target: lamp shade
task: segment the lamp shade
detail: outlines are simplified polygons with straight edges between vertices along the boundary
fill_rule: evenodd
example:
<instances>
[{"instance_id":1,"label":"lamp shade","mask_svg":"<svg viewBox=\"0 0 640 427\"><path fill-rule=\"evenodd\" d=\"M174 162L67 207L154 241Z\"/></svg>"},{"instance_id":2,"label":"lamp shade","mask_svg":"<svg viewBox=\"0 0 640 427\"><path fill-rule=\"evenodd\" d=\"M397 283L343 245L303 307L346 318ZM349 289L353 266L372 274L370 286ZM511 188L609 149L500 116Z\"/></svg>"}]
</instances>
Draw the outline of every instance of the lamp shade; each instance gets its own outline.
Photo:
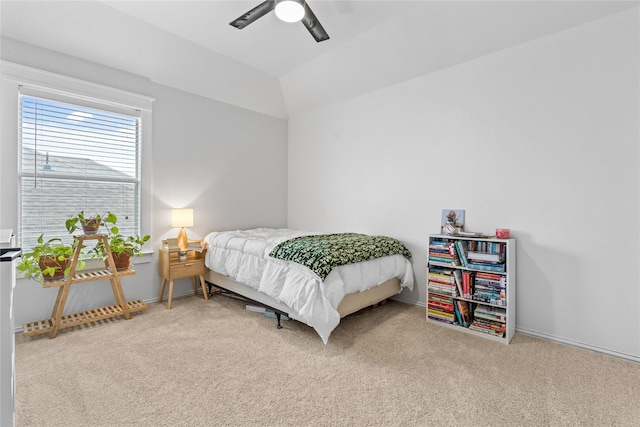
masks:
<instances>
[{"instance_id":1,"label":"lamp shade","mask_svg":"<svg viewBox=\"0 0 640 427\"><path fill-rule=\"evenodd\" d=\"M299 21L303 18L305 14L305 10L303 4L303 0L282 0L276 3L275 12L276 16L283 21L288 22L295 22Z\"/></svg>"},{"instance_id":2,"label":"lamp shade","mask_svg":"<svg viewBox=\"0 0 640 427\"><path fill-rule=\"evenodd\" d=\"M172 209L172 227L176 228L181 227L193 227L194 223L193 222L193 209Z\"/></svg>"}]
</instances>

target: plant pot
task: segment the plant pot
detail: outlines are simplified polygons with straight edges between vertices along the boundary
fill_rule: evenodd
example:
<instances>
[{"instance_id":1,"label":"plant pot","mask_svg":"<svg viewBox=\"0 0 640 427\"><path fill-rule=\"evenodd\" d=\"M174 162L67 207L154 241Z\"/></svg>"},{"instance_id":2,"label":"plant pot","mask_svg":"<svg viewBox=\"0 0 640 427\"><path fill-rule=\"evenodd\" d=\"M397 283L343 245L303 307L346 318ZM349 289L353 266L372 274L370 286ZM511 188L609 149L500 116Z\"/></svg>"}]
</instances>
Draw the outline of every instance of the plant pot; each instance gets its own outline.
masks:
<instances>
[{"instance_id":1,"label":"plant pot","mask_svg":"<svg viewBox=\"0 0 640 427\"><path fill-rule=\"evenodd\" d=\"M55 281L64 279L65 276L64 272L69 266L70 262L70 258L65 258L65 261L60 261L55 257L41 257L38 262L39 262L40 269L44 271L46 268L53 267L56 269L53 277L48 274L43 274L44 281Z\"/></svg>"},{"instance_id":2,"label":"plant pot","mask_svg":"<svg viewBox=\"0 0 640 427\"><path fill-rule=\"evenodd\" d=\"M125 252L119 255L113 254L112 254L116 268L117 271L123 271L129 269L131 254L129 254ZM108 268L109 266L108 260L104 260L105 264Z\"/></svg>"},{"instance_id":3,"label":"plant pot","mask_svg":"<svg viewBox=\"0 0 640 427\"><path fill-rule=\"evenodd\" d=\"M98 231L101 224L101 220L97 219L90 219L85 222L81 222L82 227L84 234L88 235L92 235L97 234Z\"/></svg>"}]
</instances>

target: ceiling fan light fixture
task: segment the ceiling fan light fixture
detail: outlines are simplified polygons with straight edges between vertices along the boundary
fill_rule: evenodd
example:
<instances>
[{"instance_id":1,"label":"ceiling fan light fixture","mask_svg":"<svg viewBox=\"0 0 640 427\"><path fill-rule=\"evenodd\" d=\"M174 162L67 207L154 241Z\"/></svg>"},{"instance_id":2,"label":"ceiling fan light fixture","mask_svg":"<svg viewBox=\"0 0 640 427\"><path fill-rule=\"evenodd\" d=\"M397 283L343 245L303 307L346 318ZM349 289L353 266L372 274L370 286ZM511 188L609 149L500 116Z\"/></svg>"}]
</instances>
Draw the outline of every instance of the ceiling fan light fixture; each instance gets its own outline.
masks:
<instances>
[{"instance_id":1,"label":"ceiling fan light fixture","mask_svg":"<svg viewBox=\"0 0 640 427\"><path fill-rule=\"evenodd\" d=\"M287 22L298 22L304 17L305 13L305 9L303 5L303 0L282 0L276 3L275 12L276 16L281 20Z\"/></svg>"}]
</instances>

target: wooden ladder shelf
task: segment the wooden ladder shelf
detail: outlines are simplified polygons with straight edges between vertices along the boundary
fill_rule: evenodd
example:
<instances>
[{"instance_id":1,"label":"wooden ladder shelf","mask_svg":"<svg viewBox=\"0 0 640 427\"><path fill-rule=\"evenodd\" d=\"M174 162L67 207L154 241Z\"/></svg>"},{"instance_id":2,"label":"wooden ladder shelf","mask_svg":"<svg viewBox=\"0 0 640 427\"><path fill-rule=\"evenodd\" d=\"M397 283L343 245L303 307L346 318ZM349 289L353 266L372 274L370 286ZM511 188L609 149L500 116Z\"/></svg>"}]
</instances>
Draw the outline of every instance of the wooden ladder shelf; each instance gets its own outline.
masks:
<instances>
[{"instance_id":1,"label":"wooden ladder shelf","mask_svg":"<svg viewBox=\"0 0 640 427\"><path fill-rule=\"evenodd\" d=\"M131 267L124 271L117 271L106 235L97 234L77 236L77 245L70 269L69 275L66 279L57 281L45 281L42 287L59 287L51 318L39 321L23 324L23 335L28 336L50 332L50 338L55 338L59 329L70 327L123 315L127 319L131 319L130 313L141 311L147 308L147 304L139 300L126 302L119 277L135 275L135 271ZM71 285L105 279L109 279L116 301L116 305L93 309L63 316L63 312ZM76 272L77 265L83 244L87 240L100 240L106 249L109 267L104 269Z\"/></svg>"}]
</instances>

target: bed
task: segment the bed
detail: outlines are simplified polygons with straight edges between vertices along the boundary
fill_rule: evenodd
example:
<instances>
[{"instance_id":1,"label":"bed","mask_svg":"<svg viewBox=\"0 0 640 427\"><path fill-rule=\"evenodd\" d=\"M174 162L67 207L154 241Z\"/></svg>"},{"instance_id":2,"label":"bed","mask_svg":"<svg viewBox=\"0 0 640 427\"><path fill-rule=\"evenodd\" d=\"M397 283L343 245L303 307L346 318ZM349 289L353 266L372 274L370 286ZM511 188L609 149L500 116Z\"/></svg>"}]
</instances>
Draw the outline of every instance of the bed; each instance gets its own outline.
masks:
<instances>
[{"instance_id":1,"label":"bed","mask_svg":"<svg viewBox=\"0 0 640 427\"><path fill-rule=\"evenodd\" d=\"M207 245L205 264L207 268L205 279L207 283L273 309L277 313L283 313L314 328L325 344L342 317L382 301L399 293L405 288L413 289L414 280L409 251L398 241L382 236L368 236L397 242L404 251L380 256L383 252L376 254L374 258L327 268L318 269L316 261L312 267L299 263L300 247L310 239L326 240L325 237L342 236L350 233L336 235L289 229L256 228L252 229L209 233L204 239ZM309 252L305 248L300 252Z\"/></svg>"}]
</instances>

